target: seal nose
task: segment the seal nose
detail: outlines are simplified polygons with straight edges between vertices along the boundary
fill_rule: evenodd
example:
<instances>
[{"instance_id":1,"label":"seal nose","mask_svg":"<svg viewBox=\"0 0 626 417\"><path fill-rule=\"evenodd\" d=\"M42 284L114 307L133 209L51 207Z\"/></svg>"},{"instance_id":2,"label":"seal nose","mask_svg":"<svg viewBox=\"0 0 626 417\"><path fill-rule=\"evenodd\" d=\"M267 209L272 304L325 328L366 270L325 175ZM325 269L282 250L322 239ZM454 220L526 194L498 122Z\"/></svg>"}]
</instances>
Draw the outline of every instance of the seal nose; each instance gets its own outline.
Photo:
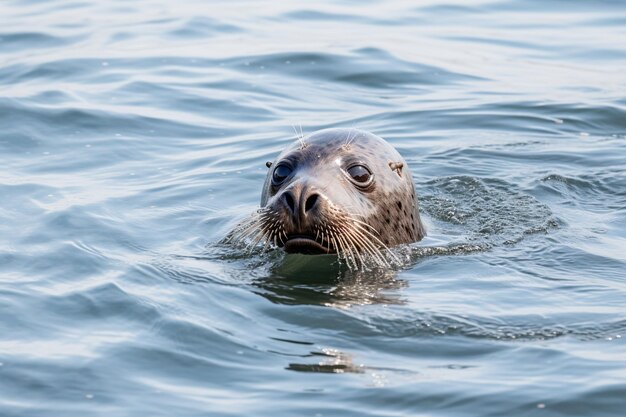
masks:
<instances>
[{"instance_id":1,"label":"seal nose","mask_svg":"<svg viewBox=\"0 0 626 417\"><path fill-rule=\"evenodd\" d=\"M318 200L319 194L315 193L311 193L310 195L306 196L305 204L304 206L304 210L305 214L315 207L316 204Z\"/></svg>"},{"instance_id":2,"label":"seal nose","mask_svg":"<svg viewBox=\"0 0 626 417\"><path fill-rule=\"evenodd\" d=\"M293 216L296 212L296 206L294 197L292 192L291 191L287 191L283 193L283 199L287 206L290 210Z\"/></svg>"},{"instance_id":3,"label":"seal nose","mask_svg":"<svg viewBox=\"0 0 626 417\"><path fill-rule=\"evenodd\" d=\"M283 194L282 198L291 215L295 218L299 218L303 219L306 218L307 214L317 206L320 196L316 191L306 187L299 189L286 190Z\"/></svg>"}]
</instances>

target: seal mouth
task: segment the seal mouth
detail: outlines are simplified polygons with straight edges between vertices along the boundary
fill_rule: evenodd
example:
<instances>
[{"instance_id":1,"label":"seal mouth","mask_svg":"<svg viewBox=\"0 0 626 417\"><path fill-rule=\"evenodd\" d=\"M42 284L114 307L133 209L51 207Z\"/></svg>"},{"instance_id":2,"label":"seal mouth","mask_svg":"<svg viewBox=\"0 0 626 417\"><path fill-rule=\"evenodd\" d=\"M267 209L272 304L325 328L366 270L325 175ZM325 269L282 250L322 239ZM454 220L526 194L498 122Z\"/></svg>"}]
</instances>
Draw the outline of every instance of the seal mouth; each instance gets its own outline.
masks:
<instances>
[{"instance_id":1,"label":"seal mouth","mask_svg":"<svg viewBox=\"0 0 626 417\"><path fill-rule=\"evenodd\" d=\"M288 253L297 253L311 255L316 255L334 253L334 250L318 242L314 237L306 235L290 235L284 243L283 249Z\"/></svg>"}]
</instances>

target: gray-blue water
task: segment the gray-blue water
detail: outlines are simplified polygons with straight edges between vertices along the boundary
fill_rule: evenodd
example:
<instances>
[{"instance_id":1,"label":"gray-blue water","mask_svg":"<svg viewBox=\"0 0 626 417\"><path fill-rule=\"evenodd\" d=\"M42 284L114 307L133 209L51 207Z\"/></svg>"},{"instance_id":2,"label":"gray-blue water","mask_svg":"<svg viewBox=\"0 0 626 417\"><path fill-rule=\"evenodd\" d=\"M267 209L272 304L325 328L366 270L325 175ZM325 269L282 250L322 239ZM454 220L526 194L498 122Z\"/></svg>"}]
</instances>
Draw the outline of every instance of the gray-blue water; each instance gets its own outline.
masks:
<instances>
[{"instance_id":1,"label":"gray-blue water","mask_svg":"<svg viewBox=\"0 0 626 417\"><path fill-rule=\"evenodd\" d=\"M38 416L623 416L626 411L626 1L343 1L335 2L2 0L0 9L0 416ZM244 251L218 243L238 220L258 207L266 164L297 137L293 129L307 133L327 127L358 127L388 139L404 156L411 167L429 236L414 246L396 249L405 258L403 267L354 272L306 257Z\"/></svg>"}]
</instances>

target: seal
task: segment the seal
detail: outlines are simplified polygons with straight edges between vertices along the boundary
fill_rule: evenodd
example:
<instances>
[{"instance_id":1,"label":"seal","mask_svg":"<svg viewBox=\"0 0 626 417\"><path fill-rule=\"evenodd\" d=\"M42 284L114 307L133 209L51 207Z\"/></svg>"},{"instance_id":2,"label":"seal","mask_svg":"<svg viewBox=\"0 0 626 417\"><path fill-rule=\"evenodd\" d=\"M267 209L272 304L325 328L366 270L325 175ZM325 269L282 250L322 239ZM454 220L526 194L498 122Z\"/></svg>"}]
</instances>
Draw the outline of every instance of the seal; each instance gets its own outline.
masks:
<instances>
[{"instance_id":1,"label":"seal","mask_svg":"<svg viewBox=\"0 0 626 417\"><path fill-rule=\"evenodd\" d=\"M425 229L420 218L418 202L409 168L402 156L386 141L372 133L353 129L326 129L301 138L282 152L275 160L266 164L269 169L263 188L259 210L236 227L226 240L233 241L249 240L251 248L263 242L265 248L272 246L283 248L287 253L316 254L336 254L345 259L349 266L364 264L369 260L381 265L389 265L388 256L394 257L389 247L419 241L425 236Z\"/></svg>"}]
</instances>

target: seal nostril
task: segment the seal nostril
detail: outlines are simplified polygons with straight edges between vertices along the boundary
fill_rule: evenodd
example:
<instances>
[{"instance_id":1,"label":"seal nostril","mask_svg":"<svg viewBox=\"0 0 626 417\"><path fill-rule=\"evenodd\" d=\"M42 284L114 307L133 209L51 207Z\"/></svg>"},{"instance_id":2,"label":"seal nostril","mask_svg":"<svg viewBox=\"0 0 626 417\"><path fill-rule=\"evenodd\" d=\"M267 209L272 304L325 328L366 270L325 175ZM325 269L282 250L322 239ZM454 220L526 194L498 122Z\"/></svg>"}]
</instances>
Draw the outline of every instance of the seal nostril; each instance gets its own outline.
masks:
<instances>
[{"instance_id":1,"label":"seal nostril","mask_svg":"<svg viewBox=\"0 0 626 417\"><path fill-rule=\"evenodd\" d=\"M312 195L308 197L305 203L305 212L307 212L312 209L315 205L318 199L319 195L317 194L312 194Z\"/></svg>"},{"instance_id":2,"label":"seal nostril","mask_svg":"<svg viewBox=\"0 0 626 417\"><path fill-rule=\"evenodd\" d=\"M290 192L286 192L284 195L285 202L286 202L292 213L295 213L295 202L293 197Z\"/></svg>"}]
</instances>

